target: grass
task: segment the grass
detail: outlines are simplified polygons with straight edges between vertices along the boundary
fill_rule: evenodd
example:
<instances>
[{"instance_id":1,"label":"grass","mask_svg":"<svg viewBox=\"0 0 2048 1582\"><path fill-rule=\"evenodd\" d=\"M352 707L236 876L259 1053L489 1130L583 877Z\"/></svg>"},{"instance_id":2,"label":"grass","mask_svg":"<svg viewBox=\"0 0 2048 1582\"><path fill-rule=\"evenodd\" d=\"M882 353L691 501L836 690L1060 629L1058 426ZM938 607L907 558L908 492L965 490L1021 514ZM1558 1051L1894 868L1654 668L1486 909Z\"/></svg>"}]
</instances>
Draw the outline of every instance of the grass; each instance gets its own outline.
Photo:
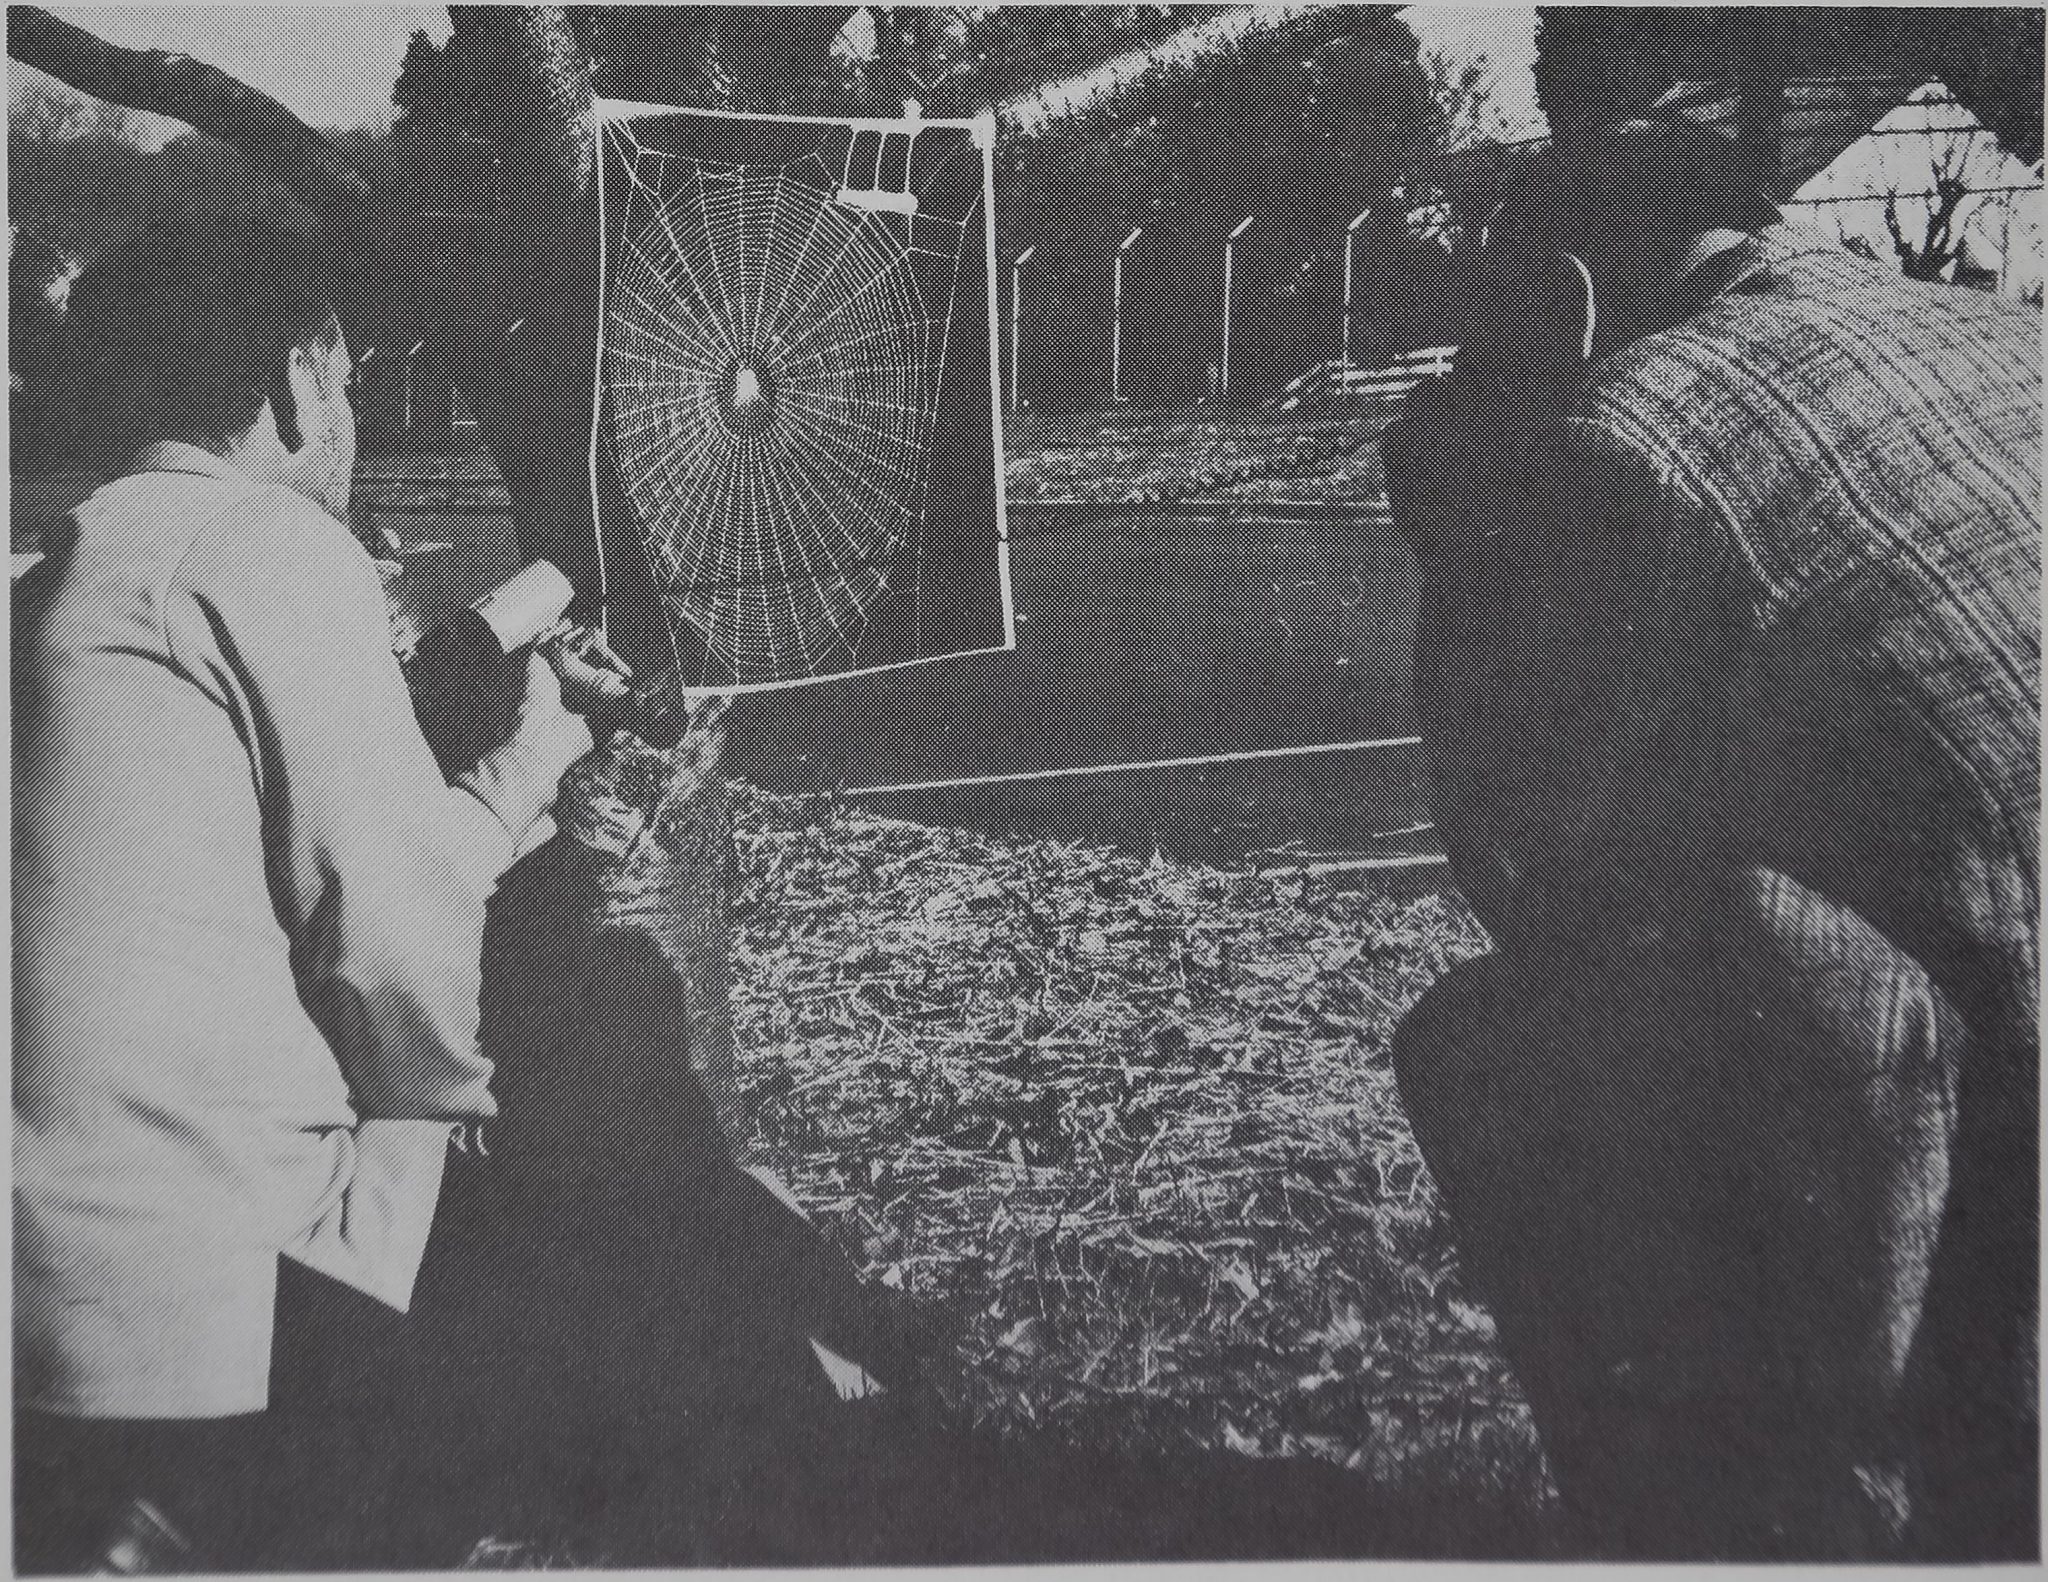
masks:
<instances>
[{"instance_id":1,"label":"grass","mask_svg":"<svg viewBox=\"0 0 2048 1582\"><path fill-rule=\"evenodd\" d=\"M842 805L750 795L741 808L736 1024L759 1161L775 1168L870 1276L949 1307L963 1324L958 1407L998 1431L1155 1453L1190 1448L1320 1460L1360 1472L1387 1495L1539 1512L1546 1499L1542 1462L1483 1310L1466 1298L1446 1220L1399 1105L1387 1045L1397 1016L1446 965L1486 947L1480 928L1453 898L1400 902L1307 879L1161 863L1071 844L1007 841L876 817Z\"/></svg>"},{"instance_id":2,"label":"grass","mask_svg":"<svg viewBox=\"0 0 2048 1582\"><path fill-rule=\"evenodd\" d=\"M1373 500L1383 489L1374 443L1393 410L1377 402L1360 404L1356 413L1267 412L1256 409L1200 411L1135 409L1013 418L1007 430L1006 489L1013 502L1049 499L1150 502L1202 495L1258 499Z\"/></svg>"}]
</instances>

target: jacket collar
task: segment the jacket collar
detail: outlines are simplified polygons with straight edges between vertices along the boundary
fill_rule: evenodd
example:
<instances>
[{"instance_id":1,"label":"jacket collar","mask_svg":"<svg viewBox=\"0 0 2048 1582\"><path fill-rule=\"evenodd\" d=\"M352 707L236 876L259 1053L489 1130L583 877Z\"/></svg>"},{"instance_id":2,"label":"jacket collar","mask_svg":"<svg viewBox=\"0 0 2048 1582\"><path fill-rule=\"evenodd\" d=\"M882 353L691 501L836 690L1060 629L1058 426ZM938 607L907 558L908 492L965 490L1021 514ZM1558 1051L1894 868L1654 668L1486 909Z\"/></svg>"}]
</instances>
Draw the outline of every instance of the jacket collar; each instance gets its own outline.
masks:
<instances>
[{"instance_id":1,"label":"jacket collar","mask_svg":"<svg viewBox=\"0 0 2048 1582\"><path fill-rule=\"evenodd\" d=\"M195 475L254 488L258 486L255 480L224 458L195 445L177 441L166 441L150 445L139 453L123 476L150 473L165 473Z\"/></svg>"},{"instance_id":2,"label":"jacket collar","mask_svg":"<svg viewBox=\"0 0 2048 1582\"><path fill-rule=\"evenodd\" d=\"M1795 258L1819 252L1838 253L1842 250L1834 239L1808 225L1781 221L1757 231L1715 230L1702 235L1684 257L1667 292L1656 322L1675 326L1701 310L1716 297L1738 290Z\"/></svg>"}]
</instances>

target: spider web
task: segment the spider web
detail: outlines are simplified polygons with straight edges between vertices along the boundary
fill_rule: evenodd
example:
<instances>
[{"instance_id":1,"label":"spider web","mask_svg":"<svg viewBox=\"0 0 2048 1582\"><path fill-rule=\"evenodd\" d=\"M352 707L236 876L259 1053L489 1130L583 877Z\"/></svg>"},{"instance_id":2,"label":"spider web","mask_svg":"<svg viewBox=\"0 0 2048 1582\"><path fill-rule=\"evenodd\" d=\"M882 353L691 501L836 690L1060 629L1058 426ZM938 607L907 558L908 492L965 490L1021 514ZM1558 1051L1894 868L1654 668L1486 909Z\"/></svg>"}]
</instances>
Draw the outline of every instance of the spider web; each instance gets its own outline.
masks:
<instances>
[{"instance_id":1,"label":"spider web","mask_svg":"<svg viewBox=\"0 0 2048 1582\"><path fill-rule=\"evenodd\" d=\"M815 148L789 159L750 163L682 151L679 144L715 141L723 119L691 118L712 137L659 137L689 114L671 111L643 133L625 118L606 122L609 152L628 179L614 223L609 219L599 381L608 406L617 481L635 519L675 652L688 684L717 689L769 687L845 673L864 667L875 615L893 586L907 592L912 650L947 648L927 641L920 588L928 483L950 331L980 199L956 216L930 210L908 191L909 159L890 183L882 161L856 171L857 134L827 122ZM890 664L937 656L890 645Z\"/></svg>"}]
</instances>

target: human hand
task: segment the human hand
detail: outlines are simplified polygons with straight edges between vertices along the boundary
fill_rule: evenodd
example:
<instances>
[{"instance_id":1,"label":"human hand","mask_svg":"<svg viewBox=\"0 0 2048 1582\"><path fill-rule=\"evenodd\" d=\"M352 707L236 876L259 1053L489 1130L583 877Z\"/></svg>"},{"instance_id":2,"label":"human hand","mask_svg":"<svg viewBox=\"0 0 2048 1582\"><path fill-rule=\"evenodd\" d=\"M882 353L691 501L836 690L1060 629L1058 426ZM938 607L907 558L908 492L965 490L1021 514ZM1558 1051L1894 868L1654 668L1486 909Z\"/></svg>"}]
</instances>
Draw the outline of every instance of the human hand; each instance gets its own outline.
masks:
<instances>
[{"instance_id":1,"label":"human hand","mask_svg":"<svg viewBox=\"0 0 2048 1582\"><path fill-rule=\"evenodd\" d=\"M526 688L515 729L503 745L482 757L475 770L458 781L479 797L518 840L554 802L563 773L594 745L587 722L564 706L562 685L547 657L535 650L527 655Z\"/></svg>"},{"instance_id":2,"label":"human hand","mask_svg":"<svg viewBox=\"0 0 2048 1582\"><path fill-rule=\"evenodd\" d=\"M545 783L549 802L565 770L593 747L591 732L581 716L567 708L562 681L546 655L534 650L527 655L527 685L518 724L506 748L517 750L527 761L532 772Z\"/></svg>"},{"instance_id":3,"label":"human hand","mask_svg":"<svg viewBox=\"0 0 2048 1582\"><path fill-rule=\"evenodd\" d=\"M629 696L633 671L593 627L576 627L557 640L546 645L546 653L559 681L564 705L579 714L587 714L605 702Z\"/></svg>"}]
</instances>

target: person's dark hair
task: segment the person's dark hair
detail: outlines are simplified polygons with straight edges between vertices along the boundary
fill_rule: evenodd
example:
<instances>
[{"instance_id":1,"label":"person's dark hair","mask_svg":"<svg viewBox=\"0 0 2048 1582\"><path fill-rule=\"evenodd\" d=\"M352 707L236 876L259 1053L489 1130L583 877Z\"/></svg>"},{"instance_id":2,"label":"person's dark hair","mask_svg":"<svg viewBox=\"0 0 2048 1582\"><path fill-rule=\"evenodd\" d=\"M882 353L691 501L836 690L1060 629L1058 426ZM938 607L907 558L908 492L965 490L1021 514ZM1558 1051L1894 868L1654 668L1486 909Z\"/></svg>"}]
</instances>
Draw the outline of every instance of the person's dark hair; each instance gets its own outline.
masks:
<instances>
[{"instance_id":1,"label":"person's dark hair","mask_svg":"<svg viewBox=\"0 0 2048 1582\"><path fill-rule=\"evenodd\" d=\"M267 220L227 219L162 228L146 226L86 268L71 289L68 317L74 388L81 400L102 407L86 417L88 428L102 435L110 452L129 453L149 443L174 439L222 450L249 431L267 398L287 446L301 444L286 371L293 348L331 349L338 334L338 283L318 239L296 228Z\"/></svg>"},{"instance_id":2,"label":"person's dark hair","mask_svg":"<svg viewBox=\"0 0 2048 1582\"><path fill-rule=\"evenodd\" d=\"M1489 226L1489 237L1571 249L1605 243L1648 244L1697 235L1720 228L1751 231L1776 221L1781 212L1754 178L1733 141L1715 129L1683 120L1638 120L1618 125L1586 138L1550 145L1529 161Z\"/></svg>"},{"instance_id":3,"label":"person's dark hair","mask_svg":"<svg viewBox=\"0 0 2048 1582\"><path fill-rule=\"evenodd\" d=\"M1779 219L1779 211L1750 173L1732 141L1706 125L1644 120L1545 147L1518 167L1515 180L1486 224L1486 246L1469 265L1459 367L1468 385L1536 378L1554 383L1583 369L1587 360L1663 325L1652 310L1660 301L1654 289L1684 243L1715 230L1755 231Z\"/></svg>"}]
</instances>

